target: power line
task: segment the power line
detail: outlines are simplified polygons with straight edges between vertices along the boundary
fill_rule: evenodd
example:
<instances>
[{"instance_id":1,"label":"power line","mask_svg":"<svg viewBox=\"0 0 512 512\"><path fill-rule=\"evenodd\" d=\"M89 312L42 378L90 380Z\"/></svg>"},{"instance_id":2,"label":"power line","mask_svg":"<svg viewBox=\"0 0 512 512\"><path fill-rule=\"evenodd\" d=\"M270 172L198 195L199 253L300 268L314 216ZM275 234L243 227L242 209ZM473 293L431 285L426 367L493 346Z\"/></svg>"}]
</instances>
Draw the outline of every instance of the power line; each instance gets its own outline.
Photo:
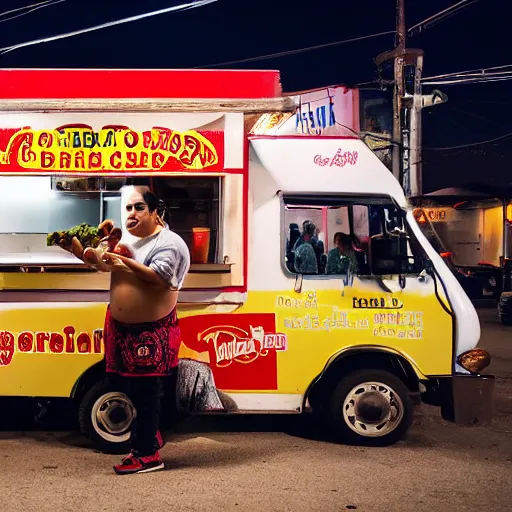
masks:
<instances>
[{"instance_id":1,"label":"power line","mask_svg":"<svg viewBox=\"0 0 512 512\"><path fill-rule=\"evenodd\" d=\"M457 3L433 15L419 23L408 29L408 32L412 34L414 30L419 29L418 33L425 29L450 17L454 15L463 9L479 1L480 0L462 0Z\"/></svg>"},{"instance_id":2,"label":"power line","mask_svg":"<svg viewBox=\"0 0 512 512\"><path fill-rule=\"evenodd\" d=\"M150 12L95 26L46 38L26 42L14 45L8 47L0 48L0 55L4 54L17 49L42 43L49 42L82 34L126 23L135 21L149 17L176 11L183 11L203 6L218 1L216 0L200 0L193 2L170 7Z\"/></svg>"},{"instance_id":3,"label":"power line","mask_svg":"<svg viewBox=\"0 0 512 512\"><path fill-rule=\"evenodd\" d=\"M425 82L421 85L461 85L478 84L483 83L494 82L507 81L512 79L512 74L507 76L486 78L477 79L477 78L439 81Z\"/></svg>"},{"instance_id":4,"label":"power line","mask_svg":"<svg viewBox=\"0 0 512 512\"><path fill-rule=\"evenodd\" d=\"M477 146L494 142L507 138L512 136L512 132L503 135L495 138L474 143L448 147L432 147L434 148L425 147L422 149L429 150L435 150L439 151L448 150L459 149Z\"/></svg>"},{"instance_id":5,"label":"power line","mask_svg":"<svg viewBox=\"0 0 512 512\"><path fill-rule=\"evenodd\" d=\"M457 79L477 79L494 78L512 74L512 70L508 71L500 71L485 73L487 72L476 73L456 74L452 76L449 76L445 78L440 78L434 79L431 81L438 80L446 80L450 78Z\"/></svg>"},{"instance_id":6,"label":"power line","mask_svg":"<svg viewBox=\"0 0 512 512\"><path fill-rule=\"evenodd\" d=\"M219 63L195 67L194 69L202 69L212 67L217 67L227 65L243 63L252 62L291 55L324 48L331 47L348 43L391 34L395 34L395 30L367 35L345 40L337 41L329 43L307 47L286 51L238 60Z\"/></svg>"},{"instance_id":7,"label":"power line","mask_svg":"<svg viewBox=\"0 0 512 512\"><path fill-rule=\"evenodd\" d=\"M486 68L482 68L451 73L443 74L429 77L425 77L421 80L431 80L439 78L448 78L458 76L465 76L468 74L479 73L483 76L486 72L491 71L508 68L512 68L512 64L508 65L504 65Z\"/></svg>"},{"instance_id":8,"label":"power line","mask_svg":"<svg viewBox=\"0 0 512 512\"><path fill-rule=\"evenodd\" d=\"M33 12L47 7L51 7L57 4L67 1L68 0L56 0L55 2L51 1L52 2L44 2L41 4L33 4L36 6L29 6L24 8L16 9L10 12L26 9L30 7L34 7L33 8L25 12L0 20L0 23L6 22L15 19L29 14ZM2 16L8 13L4 13L0 15Z\"/></svg>"},{"instance_id":9,"label":"power line","mask_svg":"<svg viewBox=\"0 0 512 512\"><path fill-rule=\"evenodd\" d=\"M426 77L422 79L422 85L431 85L429 86L444 85L474 84L499 81L504 81L512 79L512 68L510 71L494 72L485 72L494 69L503 69L507 67L512 67L512 66L500 66L496 68L489 68L478 73L472 72L477 70L473 70L464 72L441 75L434 77ZM373 84L377 83L381 84L393 84L394 80L374 80L355 84L358 86Z\"/></svg>"},{"instance_id":10,"label":"power line","mask_svg":"<svg viewBox=\"0 0 512 512\"><path fill-rule=\"evenodd\" d=\"M29 5L27 6L21 7L0 13L0 17L2 17L12 13L17 12L28 9L45 4L53 3L51 2L54 0L45 0L45 1L34 4Z\"/></svg>"}]
</instances>

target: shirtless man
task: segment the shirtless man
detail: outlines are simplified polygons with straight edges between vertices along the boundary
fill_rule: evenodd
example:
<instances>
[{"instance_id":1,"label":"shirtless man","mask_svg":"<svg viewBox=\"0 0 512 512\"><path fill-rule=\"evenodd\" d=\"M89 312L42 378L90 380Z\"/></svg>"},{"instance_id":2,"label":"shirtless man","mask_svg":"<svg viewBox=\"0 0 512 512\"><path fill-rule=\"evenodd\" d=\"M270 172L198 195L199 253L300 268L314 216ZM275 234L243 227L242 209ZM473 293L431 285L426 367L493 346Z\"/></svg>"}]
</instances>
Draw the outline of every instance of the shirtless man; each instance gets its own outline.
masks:
<instances>
[{"instance_id":1,"label":"shirtless man","mask_svg":"<svg viewBox=\"0 0 512 512\"><path fill-rule=\"evenodd\" d=\"M97 251L87 256L85 260L99 270L111 272L110 303L106 316L104 334L107 372L116 373L126 378L129 388L129 394L138 414L132 429L132 452L113 468L117 474L127 474L154 471L164 467L158 451L164 445L158 431L162 390L160 377L169 375L178 365L178 353L181 340L176 313L176 306L178 295L190 266L190 254L187 246L181 237L167 228L158 213L159 201L148 187L138 186L124 187L122 195L124 227L134 241L129 246L133 258L106 251L101 257Z\"/></svg>"}]
</instances>

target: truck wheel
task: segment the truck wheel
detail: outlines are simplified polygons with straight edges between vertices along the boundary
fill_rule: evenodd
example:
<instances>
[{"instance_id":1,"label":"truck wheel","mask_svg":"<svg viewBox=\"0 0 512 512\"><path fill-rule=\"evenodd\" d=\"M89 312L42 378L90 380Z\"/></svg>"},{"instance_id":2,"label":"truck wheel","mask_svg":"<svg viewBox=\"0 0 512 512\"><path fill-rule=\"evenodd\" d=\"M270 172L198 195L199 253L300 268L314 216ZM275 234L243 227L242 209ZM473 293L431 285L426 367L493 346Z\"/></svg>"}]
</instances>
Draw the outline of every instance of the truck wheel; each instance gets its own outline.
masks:
<instances>
[{"instance_id":1,"label":"truck wheel","mask_svg":"<svg viewBox=\"0 0 512 512\"><path fill-rule=\"evenodd\" d=\"M408 388L398 377L386 371L376 370L363 370L348 374L337 384L328 400L325 413L328 426L337 439L345 443L372 446L385 446L395 443L404 437L412 422L413 407Z\"/></svg>"},{"instance_id":2,"label":"truck wheel","mask_svg":"<svg viewBox=\"0 0 512 512\"><path fill-rule=\"evenodd\" d=\"M80 403L78 416L80 429L83 435L93 442L97 449L103 452L113 454L122 454L129 453L130 449L131 425L136 416L136 412L131 401L125 393L116 388L107 380L103 380L92 386L83 397Z\"/></svg>"}]
</instances>

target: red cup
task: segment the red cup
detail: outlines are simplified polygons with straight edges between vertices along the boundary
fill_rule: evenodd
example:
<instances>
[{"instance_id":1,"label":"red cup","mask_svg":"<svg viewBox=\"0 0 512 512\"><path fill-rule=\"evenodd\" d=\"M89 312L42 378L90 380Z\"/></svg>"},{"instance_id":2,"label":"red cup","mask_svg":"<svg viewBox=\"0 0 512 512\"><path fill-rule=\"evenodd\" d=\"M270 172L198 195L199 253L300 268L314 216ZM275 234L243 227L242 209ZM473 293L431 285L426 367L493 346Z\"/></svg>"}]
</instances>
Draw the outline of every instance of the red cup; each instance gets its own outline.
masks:
<instances>
[{"instance_id":1,"label":"red cup","mask_svg":"<svg viewBox=\"0 0 512 512\"><path fill-rule=\"evenodd\" d=\"M210 228L198 227L193 228L193 235L191 255L191 259L192 263L197 263L204 264L208 262L208 256L210 244Z\"/></svg>"}]
</instances>

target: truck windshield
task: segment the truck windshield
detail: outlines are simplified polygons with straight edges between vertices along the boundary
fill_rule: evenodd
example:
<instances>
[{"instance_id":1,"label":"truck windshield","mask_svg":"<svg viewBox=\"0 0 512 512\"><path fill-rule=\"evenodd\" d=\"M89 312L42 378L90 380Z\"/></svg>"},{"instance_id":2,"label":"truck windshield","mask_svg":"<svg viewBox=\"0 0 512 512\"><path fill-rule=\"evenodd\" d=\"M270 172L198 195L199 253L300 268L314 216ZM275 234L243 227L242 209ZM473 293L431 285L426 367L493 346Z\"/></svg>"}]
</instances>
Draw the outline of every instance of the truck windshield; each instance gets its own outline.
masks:
<instances>
[{"instance_id":1,"label":"truck windshield","mask_svg":"<svg viewBox=\"0 0 512 512\"><path fill-rule=\"evenodd\" d=\"M415 208L414 213L415 218L421 230L424 235L428 240L434 249L440 254L447 251L442 242L440 238L436 232L434 227L432 223L428 218L424 211L420 208Z\"/></svg>"}]
</instances>

